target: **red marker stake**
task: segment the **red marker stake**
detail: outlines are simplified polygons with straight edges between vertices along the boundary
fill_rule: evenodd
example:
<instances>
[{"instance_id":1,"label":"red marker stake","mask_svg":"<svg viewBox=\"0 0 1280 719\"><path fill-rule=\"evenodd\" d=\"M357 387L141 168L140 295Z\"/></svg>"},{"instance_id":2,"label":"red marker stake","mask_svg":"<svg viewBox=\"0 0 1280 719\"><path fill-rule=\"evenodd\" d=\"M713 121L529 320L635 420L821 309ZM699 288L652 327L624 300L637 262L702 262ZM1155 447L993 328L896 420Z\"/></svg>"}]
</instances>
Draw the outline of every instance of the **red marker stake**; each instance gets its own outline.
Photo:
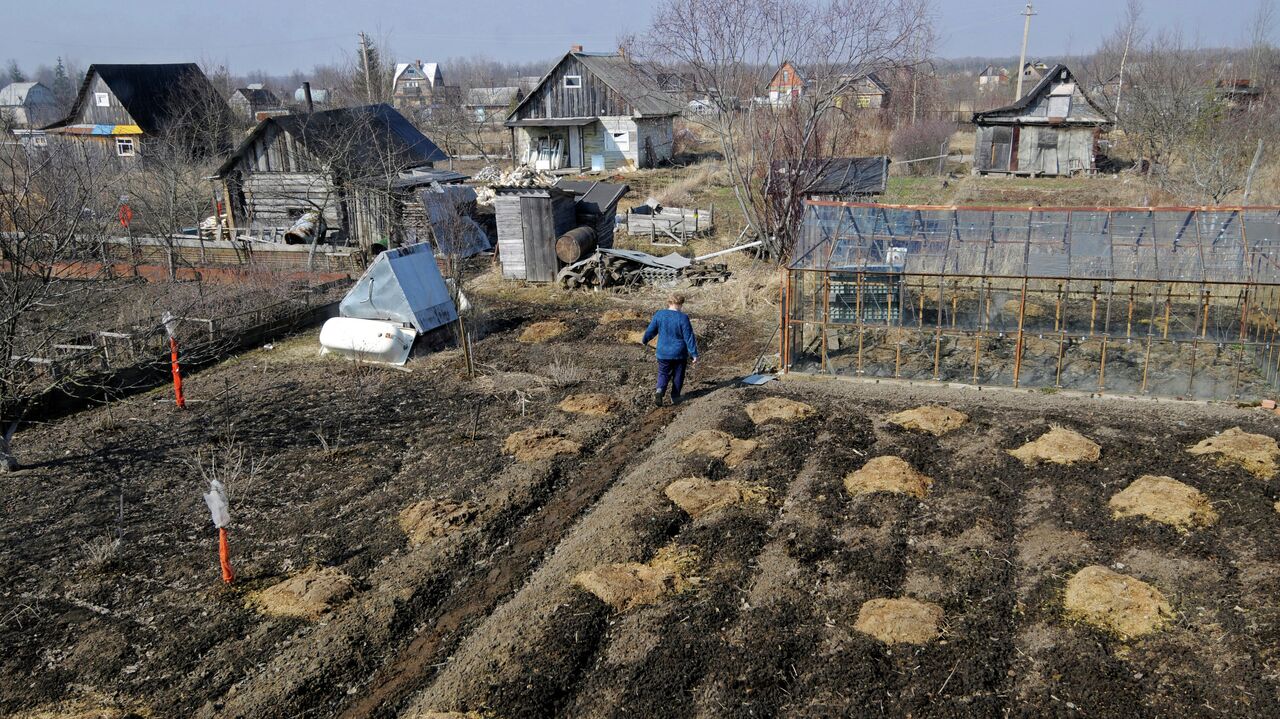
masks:
<instances>
[{"instance_id":1,"label":"red marker stake","mask_svg":"<svg viewBox=\"0 0 1280 719\"><path fill-rule=\"evenodd\" d=\"M227 529L223 527L218 528L219 536L219 556L223 582L229 585L233 583L234 579L234 572L230 563L229 548Z\"/></svg>"},{"instance_id":2,"label":"red marker stake","mask_svg":"<svg viewBox=\"0 0 1280 719\"><path fill-rule=\"evenodd\" d=\"M177 407L185 409L185 401L182 389L182 382L178 354L178 346L175 338L171 334L169 339L171 354L171 365L175 395Z\"/></svg>"}]
</instances>

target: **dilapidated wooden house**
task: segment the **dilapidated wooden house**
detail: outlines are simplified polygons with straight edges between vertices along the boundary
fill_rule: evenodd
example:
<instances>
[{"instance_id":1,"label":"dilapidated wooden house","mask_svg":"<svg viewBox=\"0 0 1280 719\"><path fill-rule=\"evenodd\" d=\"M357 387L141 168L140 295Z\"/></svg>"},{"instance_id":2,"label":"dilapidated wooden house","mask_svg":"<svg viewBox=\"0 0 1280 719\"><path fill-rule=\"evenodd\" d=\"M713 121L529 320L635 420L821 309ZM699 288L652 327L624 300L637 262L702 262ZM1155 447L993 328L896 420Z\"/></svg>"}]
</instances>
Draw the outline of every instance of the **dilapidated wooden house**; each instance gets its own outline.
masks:
<instances>
[{"instance_id":1,"label":"dilapidated wooden house","mask_svg":"<svg viewBox=\"0 0 1280 719\"><path fill-rule=\"evenodd\" d=\"M516 161L547 171L571 168L609 170L628 167L651 167L671 158L674 138L673 119L681 110L680 101L660 89L645 69L620 54L585 53L577 46L564 56L510 114L504 124L510 128Z\"/></svg>"},{"instance_id":2,"label":"dilapidated wooden house","mask_svg":"<svg viewBox=\"0 0 1280 719\"><path fill-rule=\"evenodd\" d=\"M433 173L415 173L447 157L439 148L389 105L375 105L269 118L260 123L216 172L213 178L228 210L225 224L232 233L282 238L290 228L309 217L322 219L321 228L311 227L309 232L333 243L386 248L399 244L404 202L417 202L411 191L434 178Z\"/></svg>"},{"instance_id":3,"label":"dilapidated wooden house","mask_svg":"<svg viewBox=\"0 0 1280 719\"><path fill-rule=\"evenodd\" d=\"M45 128L49 137L65 143L77 143L86 154L115 157L129 163L144 156L146 143L165 139L209 152L224 151L229 143L222 135L229 126L229 108L199 67L193 63L172 64L95 64L90 66L69 114L63 119Z\"/></svg>"},{"instance_id":4,"label":"dilapidated wooden house","mask_svg":"<svg viewBox=\"0 0 1280 719\"><path fill-rule=\"evenodd\" d=\"M973 171L980 174L995 173L1022 174L1036 176L1059 176L1096 171L1095 150L1098 137L1112 122L1109 114L1090 98L1067 67L1059 63L1048 70L1038 84L1012 105L973 114L976 133Z\"/></svg>"}]
</instances>

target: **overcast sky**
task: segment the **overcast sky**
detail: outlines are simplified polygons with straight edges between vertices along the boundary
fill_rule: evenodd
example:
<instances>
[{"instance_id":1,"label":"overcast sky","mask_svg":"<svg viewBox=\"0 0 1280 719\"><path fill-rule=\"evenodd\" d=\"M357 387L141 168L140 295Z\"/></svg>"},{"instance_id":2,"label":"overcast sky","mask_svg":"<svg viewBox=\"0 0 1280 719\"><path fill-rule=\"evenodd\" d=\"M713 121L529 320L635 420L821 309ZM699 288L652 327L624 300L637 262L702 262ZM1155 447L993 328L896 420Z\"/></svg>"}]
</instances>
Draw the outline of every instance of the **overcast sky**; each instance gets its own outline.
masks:
<instances>
[{"instance_id":1,"label":"overcast sky","mask_svg":"<svg viewBox=\"0 0 1280 719\"><path fill-rule=\"evenodd\" d=\"M217 2L180 0L136 0L119 7L96 0L62 0L52 3L0 0L0 59L15 58L30 68L63 55L80 63L194 61L228 65L237 74L259 69L281 74L339 60L357 45L356 32L362 29L387 40L397 59L433 61L460 56L485 55L504 60L537 60L553 57L577 42L592 50L613 50L621 33L643 29L657 0L402 0L398 2L335 0L223 0ZM935 0L942 39L939 56L1017 56L1021 39L1023 2L1007 0ZM1028 55L1050 59L1059 54L1088 52L1115 25L1123 8L1123 0L1041 0L1032 24ZM1259 0L1147 0L1147 18L1152 27L1177 26L1207 46L1239 45Z\"/></svg>"}]
</instances>

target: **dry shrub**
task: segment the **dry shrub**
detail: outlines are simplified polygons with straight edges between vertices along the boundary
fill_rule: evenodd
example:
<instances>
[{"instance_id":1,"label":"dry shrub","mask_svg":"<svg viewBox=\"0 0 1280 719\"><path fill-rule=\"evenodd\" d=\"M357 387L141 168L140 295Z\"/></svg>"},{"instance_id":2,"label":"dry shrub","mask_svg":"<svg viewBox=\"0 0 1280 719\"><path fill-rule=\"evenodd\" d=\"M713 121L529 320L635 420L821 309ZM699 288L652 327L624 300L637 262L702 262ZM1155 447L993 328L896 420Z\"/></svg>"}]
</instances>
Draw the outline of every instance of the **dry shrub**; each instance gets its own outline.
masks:
<instances>
[{"instance_id":1,"label":"dry shrub","mask_svg":"<svg viewBox=\"0 0 1280 719\"><path fill-rule=\"evenodd\" d=\"M88 542L84 542L82 547L84 555L83 562L85 569L92 573L101 573L111 568L119 557L122 547L121 539L104 535Z\"/></svg>"},{"instance_id":2,"label":"dry shrub","mask_svg":"<svg viewBox=\"0 0 1280 719\"><path fill-rule=\"evenodd\" d=\"M757 425L763 424L773 421L789 422L804 419L814 414L815 410L812 406L801 402L779 397L770 397L747 405L746 412L753 423Z\"/></svg>"},{"instance_id":3,"label":"dry shrub","mask_svg":"<svg viewBox=\"0 0 1280 719\"><path fill-rule=\"evenodd\" d=\"M609 395L597 393L571 395L563 399L558 405L559 409L566 412L591 416L606 416L612 414L617 404L617 400Z\"/></svg>"},{"instance_id":4,"label":"dry shrub","mask_svg":"<svg viewBox=\"0 0 1280 719\"><path fill-rule=\"evenodd\" d=\"M718 314L732 315L744 314L762 317L776 315L781 289L781 276L776 265L754 260L740 252L725 258L717 258L711 261L727 260L732 274L729 281L704 285L697 290L697 306L713 309Z\"/></svg>"},{"instance_id":5,"label":"dry shrub","mask_svg":"<svg viewBox=\"0 0 1280 719\"><path fill-rule=\"evenodd\" d=\"M896 413L888 418L889 422L909 430L922 431L938 436L943 435L960 427L968 421L968 416L960 411L941 406L924 406Z\"/></svg>"},{"instance_id":6,"label":"dry shrub","mask_svg":"<svg viewBox=\"0 0 1280 719\"><path fill-rule=\"evenodd\" d=\"M1276 473L1276 458L1280 453L1276 440L1268 436L1244 432L1240 427L1233 427L1214 437L1208 438L1191 447L1187 451L1194 455L1218 454L1223 462L1238 465L1256 476L1266 479L1274 477Z\"/></svg>"},{"instance_id":7,"label":"dry shrub","mask_svg":"<svg viewBox=\"0 0 1280 719\"><path fill-rule=\"evenodd\" d=\"M562 387L572 386L581 382L586 378L587 373L581 366L569 359L565 359L558 356L544 368L543 373L554 385Z\"/></svg>"},{"instance_id":8,"label":"dry shrub","mask_svg":"<svg viewBox=\"0 0 1280 719\"><path fill-rule=\"evenodd\" d=\"M411 545L423 544L431 539L444 536L465 527L475 516L478 510L474 503L448 500L428 499L416 503L402 510L398 519L399 526L406 534Z\"/></svg>"},{"instance_id":9,"label":"dry shrub","mask_svg":"<svg viewBox=\"0 0 1280 719\"><path fill-rule=\"evenodd\" d=\"M859 612L854 628L887 644L905 643L910 644L924 644L939 636L944 613L940 606L905 597L873 599L863 604Z\"/></svg>"},{"instance_id":10,"label":"dry shrub","mask_svg":"<svg viewBox=\"0 0 1280 719\"><path fill-rule=\"evenodd\" d=\"M1102 566L1094 565L1080 570L1067 582L1065 600L1067 615L1125 639L1144 635L1156 631L1174 615L1165 598L1157 589L1135 578L1120 574Z\"/></svg>"},{"instance_id":11,"label":"dry shrub","mask_svg":"<svg viewBox=\"0 0 1280 719\"><path fill-rule=\"evenodd\" d=\"M354 590L354 581L347 575L334 567L322 568L313 567L268 588L249 595L248 603L262 613L273 616L299 618L313 621L317 620L334 605L351 595Z\"/></svg>"},{"instance_id":12,"label":"dry shrub","mask_svg":"<svg viewBox=\"0 0 1280 719\"><path fill-rule=\"evenodd\" d=\"M871 459L859 469L849 473L844 480L844 485L849 494L856 495L878 492L889 492L906 494L918 498L924 498L933 482L931 478L921 473L904 460L895 456L879 456Z\"/></svg>"},{"instance_id":13,"label":"dry shrub","mask_svg":"<svg viewBox=\"0 0 1280 719\"><path fill-rule=\"evenodd\" d=\"M513 455L519 462L530 462L548 459L565 454L578 454L581 450L581 445L560 435L556 431L545 428L532 428L513 433L505 440L503 450L505 454Z\"/></svg>"},{"instance_id":14,"label":"dry shrub","mask_svg":"<svg viewBox=\"0 0 1280 719\"><path fill-rule=\"evenodd\" d=\"M698 580L692 576L698 564L698 547L678 547L673 545L661 549L647 564L634 562L604 565L578 574L573 578L573 584L591 593L618 611L625 611L634 607L658 602L665 597L685 591L696 585Z\"/></svg>"},{"instance_id":15,"label":"dry shrub","mask_svg":"<svg viewBox=\"0 0 1280 719\"><path fill-rule=\"evenodd\" d=\"M1094 462L1100 458L1101 448L1097 443L1072 430L1057 426L1051 426L1050 430L1036 440L1027 443L1015 450L1008 450L1008 453L1029 466L1042 462L1049 462L1068 465L1078 462Z\"/></svg>"},{"instance_id":16,"label":"dry shrub","mask_svg":"<svg viewBox=\"0 0 1280 719\"><path fill-rule=\"evenodd\" d=\"M1190 486L1166 476L1143 475L1109 500L1115 518L1130 517L1142 517L1172 526L1184 532L1194 527L1202 527L1214 525L1219 517L1209 501L1202 493Z\"/></svg>"},{"instance_id":17,"label":"dry shrub","mask_svg":"<svg viewBox=\"0 0 1280 719\"><path fill-rule=\"evenodd\" d=\"M731 480L713 481L703 478L684 478L671 483L665 488L664 495L693 518L697 518L722 508L738 504L755 503L763 503L767 497L767 489Z\"/></svg>"},{"instance_id":18,"label":"dry shrub","mask_svg":"<svg viewBox=\"0 0 1280 719\"><path fill-rule=\"evenodd\" d=\"M758 441L750 439L739 439L722 431L710 429L697 432L681 442L678 449L685 454L693 454L723 460L727 467L735 467L747 458L758 446Z\"/></svg>"},{"instance_id":19,"label":"dry shrub","mask_svg":"<svg viewBox=\"0 0 1280 719\"><path fill-rule=\"evenodd\" d=\"M898 161L905 161L933 157L947 152L955 127L954 123L938 120L927 120L904 126L893 133L890 143L891 153ZM926 160L905 166L908 173L914 175L936 174L938 162Z\"/></svg>"}]
</instances>

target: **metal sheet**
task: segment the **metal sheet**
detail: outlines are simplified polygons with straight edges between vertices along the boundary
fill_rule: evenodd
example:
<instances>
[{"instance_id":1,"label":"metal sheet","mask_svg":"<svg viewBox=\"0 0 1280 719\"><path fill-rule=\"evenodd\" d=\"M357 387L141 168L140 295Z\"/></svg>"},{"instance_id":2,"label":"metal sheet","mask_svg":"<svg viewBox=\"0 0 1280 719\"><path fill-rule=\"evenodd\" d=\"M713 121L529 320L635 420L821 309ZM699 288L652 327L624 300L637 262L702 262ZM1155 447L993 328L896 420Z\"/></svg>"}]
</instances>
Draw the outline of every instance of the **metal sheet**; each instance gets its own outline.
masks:
<instances>
[{"instance_id":1,"label":"metal sheet","mask_svg":"<svg viewBox=\"0 0 1280 719\"><path fill-rule=\"evenodd\" d=\"M447 286L440 273L430 246L426 242L386 251L378 255L356 284L340 303L340 316L364 319L392 321L411 325L421 334L456 320L457 312Z\"/></svg>"}]
</instances>

